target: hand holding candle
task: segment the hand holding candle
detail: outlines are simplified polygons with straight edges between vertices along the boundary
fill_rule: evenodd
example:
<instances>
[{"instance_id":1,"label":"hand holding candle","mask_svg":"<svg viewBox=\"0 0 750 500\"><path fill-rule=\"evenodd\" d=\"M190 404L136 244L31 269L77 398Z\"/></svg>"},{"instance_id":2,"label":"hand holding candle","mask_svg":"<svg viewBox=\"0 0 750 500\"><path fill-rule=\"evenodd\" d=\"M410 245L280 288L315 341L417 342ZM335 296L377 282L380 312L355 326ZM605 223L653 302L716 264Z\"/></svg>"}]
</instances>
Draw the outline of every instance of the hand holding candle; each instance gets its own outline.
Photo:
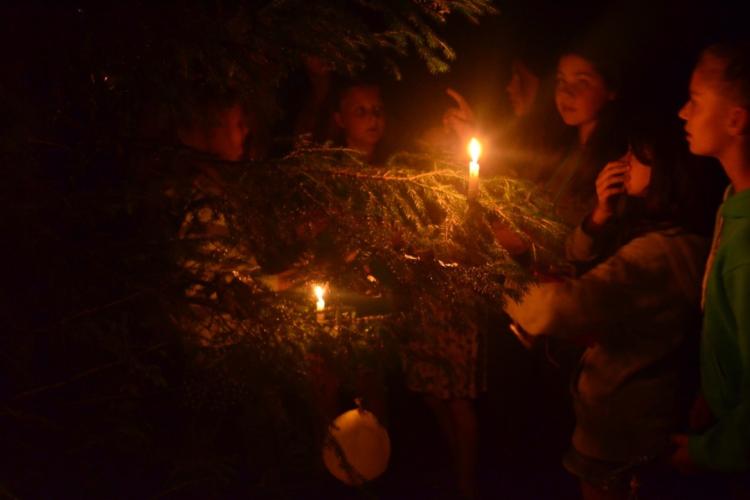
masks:
<instances>
[{"instance_id":1,"label":"hand holding candle","mask_svg":"<svg viewBox=\"0 0 750 500\"><path fill-rule=\"evenodd\" d=\"M479 167L478 160L481 153L481 145L476 138L472 138L468 145L468 149L471 159L469 166L468 193L467 197L471 201L476 198L478 190L478 181Z\"/></svg>"}]
</instances>

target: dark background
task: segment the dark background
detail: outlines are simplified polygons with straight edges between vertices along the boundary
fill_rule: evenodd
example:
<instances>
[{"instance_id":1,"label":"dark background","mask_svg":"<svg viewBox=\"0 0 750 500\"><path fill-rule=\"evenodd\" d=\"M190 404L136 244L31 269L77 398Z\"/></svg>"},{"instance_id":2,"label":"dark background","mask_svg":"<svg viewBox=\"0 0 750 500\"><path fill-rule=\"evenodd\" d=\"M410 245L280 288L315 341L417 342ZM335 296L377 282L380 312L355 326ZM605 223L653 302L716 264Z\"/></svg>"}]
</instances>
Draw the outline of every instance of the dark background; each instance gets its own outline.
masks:
<instances>
[{"instance_id":1,"label":"dark background","mask_svg":"<svg viewBox=\"0 0 750 500\"><path fill-rule=\"evenodd\" d=\"M404 79L388 84L389 133L406 143L426 128L437 123L449 101L443 93L447 85L464 94L484 120L504 119L509 112L504 89L509 77L509 61L518 45L532 46L552 54L563 48L570 40L583 38L595 44L607 44L622 62L627 82L623 97L633 110L645 115L674 115L686 98L689 75L700 47L721 37L743 34L747 26L743 11L734 2L580 1L517 1L497 2L501 15L483 19L478 27L458 17L441 30L458 55L449 74L430 76L421 62L413 58L403 61ZM489 392L477 401L480 421L480 485L487 498L576 498L575 482L563 472L559 460L568 443L573 421L567 398L567 382L576 352L553 343L552 356L562 367L553 366L546 352L526 352L508 335L504 318L494 318L489 341ZM65 7L51 2L30 7L4 7L2 20L3 104L14 107L28 123L9 120L9 113L0 118L3 134L11 135L22 126L33 128L65 110L45 108L45 101L54 102L54 80L67 71L56 58L76 29ZM390 470L372 486L374 492L384 498L448 498L450 470L447 448L440 442L438 430L427 408L395 379L389 380L390 425L393 453ZM299 498L350 498L353 492L331 479L301 493ZM45 307L35 310L17 309L5 311L12 324L19 314L45 315ZM287 86L286 93L304 92L303 84ZM63 136L79 137L83 132L72 129L62 131ZM13 200L8 200L5 216L14 217ZM46 450L40 449L29 452L42 460ZM280 93L279 102L283 110L287 95ZM20 82L14 75L34 75ZM11 261L9 275L19 272ZM13 100L20 93L30 100Z\"/></svg>"}]
</instances>

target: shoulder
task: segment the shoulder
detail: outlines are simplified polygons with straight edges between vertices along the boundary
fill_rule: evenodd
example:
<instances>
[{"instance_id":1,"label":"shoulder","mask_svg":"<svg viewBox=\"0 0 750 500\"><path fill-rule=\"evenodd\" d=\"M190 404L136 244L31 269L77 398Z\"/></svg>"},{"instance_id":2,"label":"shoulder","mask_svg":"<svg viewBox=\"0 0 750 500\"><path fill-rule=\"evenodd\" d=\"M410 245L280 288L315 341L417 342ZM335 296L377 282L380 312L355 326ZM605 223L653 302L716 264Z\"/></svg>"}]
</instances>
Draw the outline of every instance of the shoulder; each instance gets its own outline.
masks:
<instances>
[{"instance_id":1,"label":"shoulder","mask_svg":"<svg viewBox=\"0 0 750 500\"><path fill-rule=\"evenodd\" d=\"M722 242L720 252L725 272L728 272L736 268L750 265L750 218L737 222L733 225L731 233L726 235L726 239Z\"/></svg>"}]
</instances>

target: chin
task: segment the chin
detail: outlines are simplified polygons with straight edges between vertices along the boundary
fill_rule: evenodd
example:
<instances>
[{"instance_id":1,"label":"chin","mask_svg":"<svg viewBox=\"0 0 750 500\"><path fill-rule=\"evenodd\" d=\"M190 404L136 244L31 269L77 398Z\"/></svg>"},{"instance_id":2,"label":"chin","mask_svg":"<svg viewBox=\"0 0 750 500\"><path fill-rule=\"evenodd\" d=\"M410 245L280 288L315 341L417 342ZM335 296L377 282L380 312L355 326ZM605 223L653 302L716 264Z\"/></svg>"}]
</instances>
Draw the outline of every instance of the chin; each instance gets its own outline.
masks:
<instances>
[{"instance_id":1,"label":"chin","mask_svg":"<svg viewBox=\"0 0 750 500\"><path fill-rule=\"evenodd\" d=\"M561 115L562 120L566 125L571 126L577 127L583 123L583 121L579 119L576 118L578 117L573 117Z\"/></svg>"},{"instance_id":2,"label":"chin","mask_svg":"<svg viewBox=\"0 0 750 500\"><path fill-rule=\"evenodd\" d=\"M689 141L688 146L690 153L701 156L706 156L710 155L710 153L701 148L697 145L696 145L691 141Z\"/></svg>"}]
</instances>

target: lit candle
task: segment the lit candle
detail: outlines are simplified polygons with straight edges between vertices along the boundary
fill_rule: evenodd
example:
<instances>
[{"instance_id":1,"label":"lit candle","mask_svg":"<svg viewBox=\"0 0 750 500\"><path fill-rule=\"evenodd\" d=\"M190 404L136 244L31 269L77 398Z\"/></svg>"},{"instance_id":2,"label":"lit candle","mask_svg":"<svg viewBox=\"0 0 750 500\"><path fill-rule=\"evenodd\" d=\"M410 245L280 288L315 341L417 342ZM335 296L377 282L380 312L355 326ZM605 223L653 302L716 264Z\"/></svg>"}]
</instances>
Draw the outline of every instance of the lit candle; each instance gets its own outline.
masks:
<instances>
[{"instance_id":1,"label":"lit candle","mask_svg":"<svg viewBox=\"0 0 750 500\"><path fill-rule=\"evenodd\" d=\"M478 190L478 183L479 165L478 160L481 153L481 145L476 138L472 138L468 145L468 149L471 159L469 166L468 195L468 200L475 200Z\"/></svg>"},{"instance_id":2,"label":"lit candle","mask_svg":"<svg viewBox=\"0 0 750 500\"><path fill-rule=\"evenodd\" d=\"M325 302L324 298L325 292L325 288L319 285L314 285L314 292L316 299L316 318L319 323L323 323L325 319L325 312L324 314L325 306Z\"/></svg>"}]
</instances>

